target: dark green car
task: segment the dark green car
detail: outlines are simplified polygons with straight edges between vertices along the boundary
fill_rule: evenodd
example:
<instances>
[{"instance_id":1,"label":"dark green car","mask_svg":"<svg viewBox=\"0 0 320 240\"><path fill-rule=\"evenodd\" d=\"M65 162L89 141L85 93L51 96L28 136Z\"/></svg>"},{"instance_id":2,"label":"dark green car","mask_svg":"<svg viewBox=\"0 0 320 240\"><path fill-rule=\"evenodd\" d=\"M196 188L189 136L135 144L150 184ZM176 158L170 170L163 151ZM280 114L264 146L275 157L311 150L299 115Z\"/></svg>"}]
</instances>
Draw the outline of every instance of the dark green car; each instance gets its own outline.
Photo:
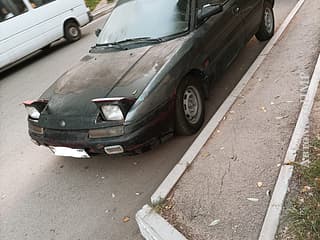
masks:
<instances>
[{"instance_id":1,"label":"dark green car","mask_svg":"<svg viewBox=\"0 0 320 240\"><path fill-rule=\"evenodd\" d=\"M208 95L209 77L225 71L244 45L255 35L261 42L270 39L274 32L273 0L119 0L111 15L102 30L97 31L98 38L97 42L88 55L81 59L79 64L62 75L38 100L24 102L28 112L29 134L36 144L48 146L56 155L76 157L89 157L89 153L99 153L116 154L143 151L175 134L188 135L196 133L203 124L205 112L204 99Z\"/></svg>"}]
</instances>

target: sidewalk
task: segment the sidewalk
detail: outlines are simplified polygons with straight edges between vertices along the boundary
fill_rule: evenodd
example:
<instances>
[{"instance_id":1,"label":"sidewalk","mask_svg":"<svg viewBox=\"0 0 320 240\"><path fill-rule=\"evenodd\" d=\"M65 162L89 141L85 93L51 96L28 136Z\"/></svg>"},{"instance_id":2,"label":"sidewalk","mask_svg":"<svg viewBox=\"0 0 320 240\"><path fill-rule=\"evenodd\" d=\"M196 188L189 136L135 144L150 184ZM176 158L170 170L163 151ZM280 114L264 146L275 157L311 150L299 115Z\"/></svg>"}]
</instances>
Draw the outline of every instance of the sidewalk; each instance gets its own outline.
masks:
<instances>
[{"instance_id":1,"label":"sidewalk","mask_svg":"<svg viewBox=\"0 0 320 240\"><path fill-rule=\"evenodd\" d=\"M320 50L320 33L319 29L320 1L306 1L304 5L289 26L287 31L276 45L255 74L229 112L203 148L189 169L180 180L162 208L162 216L167 220L188 239L196 240L229 239L258 239L261 228L278 175L280 167L283 162L288 146L301 106L301 89L305 87L307 76L311 76Z\"/></svg>"},{"instance_id":2,"label":"sidewalk","mask_svg":"<svg viewBox=\"0 0 320 240\"><path fill-rule=\"evenodd\" d=\"M93 20L97 19L98 18L111 12L116 4L117 2L117 0L112 1L114 2L108 3L107 0L102 0L96 7L92 12Z\"/></svg>"}]
</instances>

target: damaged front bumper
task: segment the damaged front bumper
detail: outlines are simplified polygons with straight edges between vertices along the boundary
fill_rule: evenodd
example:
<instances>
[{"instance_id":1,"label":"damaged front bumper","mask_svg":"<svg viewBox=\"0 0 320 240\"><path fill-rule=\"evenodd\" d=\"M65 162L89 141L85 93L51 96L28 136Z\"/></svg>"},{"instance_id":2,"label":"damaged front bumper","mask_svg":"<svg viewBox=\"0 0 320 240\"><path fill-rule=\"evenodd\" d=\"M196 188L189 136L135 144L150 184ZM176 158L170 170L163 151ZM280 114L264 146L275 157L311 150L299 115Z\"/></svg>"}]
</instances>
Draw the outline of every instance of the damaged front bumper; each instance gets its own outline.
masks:
<instances>
[{"instance_id":1,"label":"damaged front bumper","mask_svg":"<svg viewBox=\"0 0 320 240\"><path fill-rule=\"evenodd\" d=\"M84 150L87 154L94 153L105 153L109 155L128 153L137 153L142 152L144 148L148 148L162 141L172 135L173 135L173 122L169 119L164 119L160 123L156 121L152 121L134 130L130 129L131 126L124 127L124 132L122 136L101 138L94 138L90 137L90 132L93 130L59 130L42 128L38 126L33 122L29 120L29 133L34 143L48 147L52 150L58 149L58 151L52 151L59 156L66 156L77 157L76 153L70 155L71 149L78 151ZM61 153L61 150L65 150L68 154L65 155L61 154L57 154L57 152ZM60 149L61 147L66 148L68 149ZM95 132L100 129L94 129Z\"/></svg>"}]
</instances>

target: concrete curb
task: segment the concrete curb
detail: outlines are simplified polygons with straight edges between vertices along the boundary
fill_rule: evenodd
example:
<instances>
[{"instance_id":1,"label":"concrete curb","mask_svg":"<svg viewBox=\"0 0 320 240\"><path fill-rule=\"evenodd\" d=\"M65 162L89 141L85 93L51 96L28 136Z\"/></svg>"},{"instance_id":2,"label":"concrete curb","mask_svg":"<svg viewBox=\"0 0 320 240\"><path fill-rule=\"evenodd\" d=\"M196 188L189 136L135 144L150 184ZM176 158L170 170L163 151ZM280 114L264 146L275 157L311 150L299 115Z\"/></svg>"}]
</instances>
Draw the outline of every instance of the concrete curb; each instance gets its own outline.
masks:
<instances>
[{"instance_id":1,"label":"concrete curb","mask_svg":"<svg viewBox=\"0 0 320 240\"><path fill-rule=\"evenodd\" d=\"M172 239L177 240L188 240L180 233L164 219L158 214L150 207L146 204L136 215L136 220L139 226L139 228L143 237L148 240L168 240Z\"/></svg>"},{"instance_id":2,"label":"concrete curb","mask_svg":"<svg viewBox=\"0 0 320 240\"><path fill-rule=\"evenodd\" d=\"M216 128L220 123L226 114L232 106L247 84L261 65L264 60L286 29L291 21L303 4L305 0L300 0L282 24L274 36L265 47L235 88L208 123L197 138L187 151L179 162L173 169L151 197L151 202L154 206L164 201L170 192L184 173L188 167L194 160L200 151L212 134Z\"/></svg>"},{"instance_id":3,"label":"concrete curb","mask_svg":"<svg viewBox=\"0 0 320 240\"><path fill-rule=\"evenodd\" d=\"M303 138L307 126L314 102L319 85L320 79L320 54L317 63L311 80L306 97L301 110L299 116L294 132L287 151L284 163L285 164L281 169L268 210L260 234L259 240L267 240L274 239L277 231L280 220L281 213L286 195L288 190L289 183L293 173L293 166L287 165L296 160L296 156Z\"/></svg>"}]
</instances>

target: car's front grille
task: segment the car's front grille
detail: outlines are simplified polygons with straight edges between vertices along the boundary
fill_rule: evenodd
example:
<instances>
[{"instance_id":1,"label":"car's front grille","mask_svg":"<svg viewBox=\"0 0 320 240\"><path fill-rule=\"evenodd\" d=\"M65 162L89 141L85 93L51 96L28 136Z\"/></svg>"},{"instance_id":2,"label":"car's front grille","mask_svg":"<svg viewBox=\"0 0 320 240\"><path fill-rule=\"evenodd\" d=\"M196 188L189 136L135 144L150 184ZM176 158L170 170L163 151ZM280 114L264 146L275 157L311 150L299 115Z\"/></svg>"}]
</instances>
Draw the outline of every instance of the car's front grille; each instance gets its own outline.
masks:
<instances>
[{"instance_id":1,"label":"car's front grille","mask_svg":"<svg viewBox=\"0 0 320 240\"><path fill-rule=\"evenodd\" d=\"M44 134L45 138L51 139L57 141L66 141L70 142L71 141L73 142L84 141L88 139L88 131L86 130L79 130L69 131L59 130L49 129L45 129Z\"/></svg>"}]
</instances>

